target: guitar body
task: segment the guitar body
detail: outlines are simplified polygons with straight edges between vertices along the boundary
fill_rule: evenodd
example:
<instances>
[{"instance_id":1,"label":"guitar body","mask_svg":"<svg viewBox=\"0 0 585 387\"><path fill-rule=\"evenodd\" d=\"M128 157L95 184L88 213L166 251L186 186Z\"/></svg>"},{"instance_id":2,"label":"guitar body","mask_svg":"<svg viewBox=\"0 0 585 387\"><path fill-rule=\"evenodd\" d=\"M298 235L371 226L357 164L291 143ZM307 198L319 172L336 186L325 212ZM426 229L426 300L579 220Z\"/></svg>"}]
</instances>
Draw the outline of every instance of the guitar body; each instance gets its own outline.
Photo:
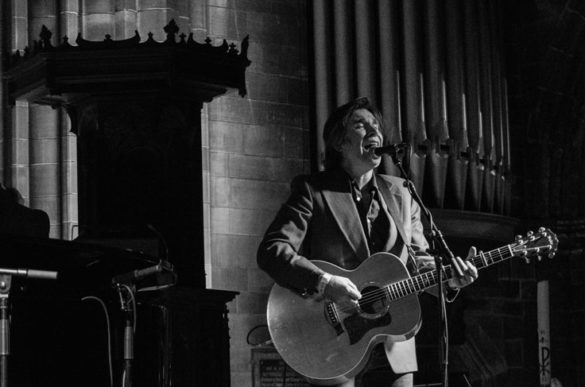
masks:
<instances>
[{"instance_id":1,"label":"guitar body","mask_svg":"<svg viewBox=\"0 0 585 387\"><path fill-rule=\"evenodd\" d=\"M419 302L416 294L411 294L399 299L391 301L385 298L369 303L363 301L373 298L367 294L380 294L383 287L391 283L409 278L409 274L403 263L395 256L389 253L377 253L370 257L354 270L345 270L325 261L312 261L319 267L330 274L347 277L353 281L362 294L359 309L344 311L340 307L321 297L311 296L304 297L284 287L275 284L269 296L267 314L269 330L276 349L288 365L297 372L314 382L322 384L336 384L355 376L364 367L374 344L385 341L388 337L391 341L404 341L414 336L421 326L421 315Z\"/></svg>"},{"instance_id":2,"label":"guitar body","mask_svg":"<svg viewBox=\"0 0 585 387\"><path fill-rule=\"evenodd\" d=\"M349 311L327 300L313 296L304 297L275 284L269 296L267 312L268 326L274 345L282 357L290 367L313 382L321 384L334 384L343 382L361 371L374 344L388 340L395 342L407 340L416 334L421 324L421 314L417 294L436 285L441 281L446 282L455 275L450 265L444 266L443 275L437 276L435 269L411 277L403 263L395 256L389 253L377 253L365 260L357 269L348 271L325 261L312 261L319 267L329 273L350 278L363 295L358 306ZM466 259L480 269L516 256L522 257L528 261L530 256L554 256L558 246L558 237L549 230L541 227L537 233L528 232L526 237L518 236L514 243Z\"/></svg>"}]
</instances>

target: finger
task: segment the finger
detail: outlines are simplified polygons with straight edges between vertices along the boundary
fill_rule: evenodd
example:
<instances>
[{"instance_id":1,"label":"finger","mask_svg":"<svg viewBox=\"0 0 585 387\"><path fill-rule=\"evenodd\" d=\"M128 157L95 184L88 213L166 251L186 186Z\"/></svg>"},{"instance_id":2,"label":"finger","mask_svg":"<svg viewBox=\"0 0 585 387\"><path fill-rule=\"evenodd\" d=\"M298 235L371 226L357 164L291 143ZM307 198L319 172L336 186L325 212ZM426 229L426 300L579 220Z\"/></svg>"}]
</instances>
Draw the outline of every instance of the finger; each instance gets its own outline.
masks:
<instances>
[{"instance_id":1,"label":"finger","mask_svg":"<svg viewBox=\"0 0 585 387\"><path fill-rule=\"evenodd\" d=\"M361 298L361 294L359 292L353 291L348 291L348 297L349 297L353 300L357 300Z\"/></svg>"},{"instance_id":2,"label":"finger","mask_svg":"<svg viewBox=\"0 0 585 387\"><path fill-rule=\"evenodd\" d=\"M471 246L468 252L467 259L469 259L475 257L477 254L477 250L475 246Z\"/></svg>"},{"instance_id":3,"label":"finger","mask_svg":"<svg viewBox=\"0 0 585 387\"><path fill-rule=\"evenodd\" d=\"M348 285L347 291L348 289L348 293L352 299L356 300L361 298L361 294L357 288L352 282L349 287Z\"/></svg>"},{"instance_id":4,"label":"finger","mask_svg":"<svg viewBox=\"0 0 585 387\"><path fill-rule=\"evenodd\" d=\"M464 269L465 272L469 275L475 277L477 277L477 269L473 263L469 261L463 261Z\"/></svg>"},{"instance_id":5,"label":"finger","mask_svg":"<svg viewBox=\"0 0 585 387\"><path fill-rule=\"evenodd\" d=\"M458 257L455 257L452 261L452 266L454 267L456 274L457 277L462 277L464 274L462 268L463 264L462 260Z\"/></svg>"},{"instance_id":6,"label":"finger","mask_svg":"<svg viewBox=\"0 0 585 387\"><path fill-rule=\"evenodd\" d=\"M478 278L478 269L472 264L468 262L467 263L468 267L468 271L471 276L474 280Z\"/></svg>"}]
</instances>

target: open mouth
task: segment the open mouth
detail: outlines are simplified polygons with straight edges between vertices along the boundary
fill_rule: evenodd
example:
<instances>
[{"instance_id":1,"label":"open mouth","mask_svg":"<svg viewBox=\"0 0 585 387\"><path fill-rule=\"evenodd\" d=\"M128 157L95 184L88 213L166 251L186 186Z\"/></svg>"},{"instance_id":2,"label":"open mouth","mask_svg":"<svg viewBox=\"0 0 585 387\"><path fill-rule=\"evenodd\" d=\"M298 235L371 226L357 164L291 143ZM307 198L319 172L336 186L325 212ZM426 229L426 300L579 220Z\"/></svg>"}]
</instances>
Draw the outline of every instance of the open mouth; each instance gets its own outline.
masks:
<instances>
[{"instance_id":1,"label":"open mouth","mask_svg":"<svg viewBox=\"0 0 585 387\"><path fill-rule=\"evenodd\" d=\"M367 140L364 144L364 146L363 146L366 152L370 152L374 149L380 146L380 142L374 139L370 140Z\"/></svg>"}]
</instances>

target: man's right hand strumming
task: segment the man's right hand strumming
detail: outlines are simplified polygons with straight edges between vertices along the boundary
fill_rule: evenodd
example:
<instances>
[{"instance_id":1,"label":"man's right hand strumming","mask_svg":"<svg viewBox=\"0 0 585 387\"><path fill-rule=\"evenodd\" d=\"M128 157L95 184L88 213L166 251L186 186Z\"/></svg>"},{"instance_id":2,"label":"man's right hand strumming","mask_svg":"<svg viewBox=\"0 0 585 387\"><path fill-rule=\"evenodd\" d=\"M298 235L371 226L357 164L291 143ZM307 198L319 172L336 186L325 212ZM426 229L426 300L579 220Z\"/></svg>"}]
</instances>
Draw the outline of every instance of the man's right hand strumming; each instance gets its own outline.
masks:
<instances>
[{"instance_id":1,"label":"man's right hand strumming","mask_svg":"<svg viewBox=\"0 0 585 387\"><path fill-rule=\"evenodd\" d=\"M348 278L340 276L324 274L324 280L327 281L324 288L323 293L324 296L340 306L354 307L359 299L361 298L361 293L353 282Z\"/></svg>"}]
</instances>

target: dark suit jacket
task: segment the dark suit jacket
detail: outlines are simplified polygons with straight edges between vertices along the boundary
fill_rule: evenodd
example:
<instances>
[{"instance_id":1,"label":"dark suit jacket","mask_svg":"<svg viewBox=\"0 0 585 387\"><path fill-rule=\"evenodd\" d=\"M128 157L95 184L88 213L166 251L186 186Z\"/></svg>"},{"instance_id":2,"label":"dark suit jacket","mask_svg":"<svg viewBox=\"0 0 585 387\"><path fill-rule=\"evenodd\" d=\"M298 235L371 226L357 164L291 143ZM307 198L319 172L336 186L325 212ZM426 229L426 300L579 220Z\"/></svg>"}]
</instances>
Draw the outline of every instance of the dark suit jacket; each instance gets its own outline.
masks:
<instances>
[{"instance_id":1,"label":"dark suit jacket","mask_svg":"<svg viewBox=\"0 0 585 387\"><path fill-rule=\"evenodd\" d=\"M315 292L322 270L310 262L315 259L328 261L346 269L353 269L370 256L368 244L352 195L348 176L342 169L317 173L316 175L296 177L292 184L292 193L268 229L258 251L258 264L279 284L302 293ZM382 208L394 220L400 235L394 246L386 246L385 250L393 253L407 265L408 255L407 243L411 246L418 268L434 267L433 259L425 254L428 245L423 234L423 228L420 218L420 208L412 199L400 178L383 175L376 175L376 181L383 199ZM386 343L386 351L390 364L396 373L415 371L417 367L413 338L404 342Z\"/></svg>"}]
</instances>

